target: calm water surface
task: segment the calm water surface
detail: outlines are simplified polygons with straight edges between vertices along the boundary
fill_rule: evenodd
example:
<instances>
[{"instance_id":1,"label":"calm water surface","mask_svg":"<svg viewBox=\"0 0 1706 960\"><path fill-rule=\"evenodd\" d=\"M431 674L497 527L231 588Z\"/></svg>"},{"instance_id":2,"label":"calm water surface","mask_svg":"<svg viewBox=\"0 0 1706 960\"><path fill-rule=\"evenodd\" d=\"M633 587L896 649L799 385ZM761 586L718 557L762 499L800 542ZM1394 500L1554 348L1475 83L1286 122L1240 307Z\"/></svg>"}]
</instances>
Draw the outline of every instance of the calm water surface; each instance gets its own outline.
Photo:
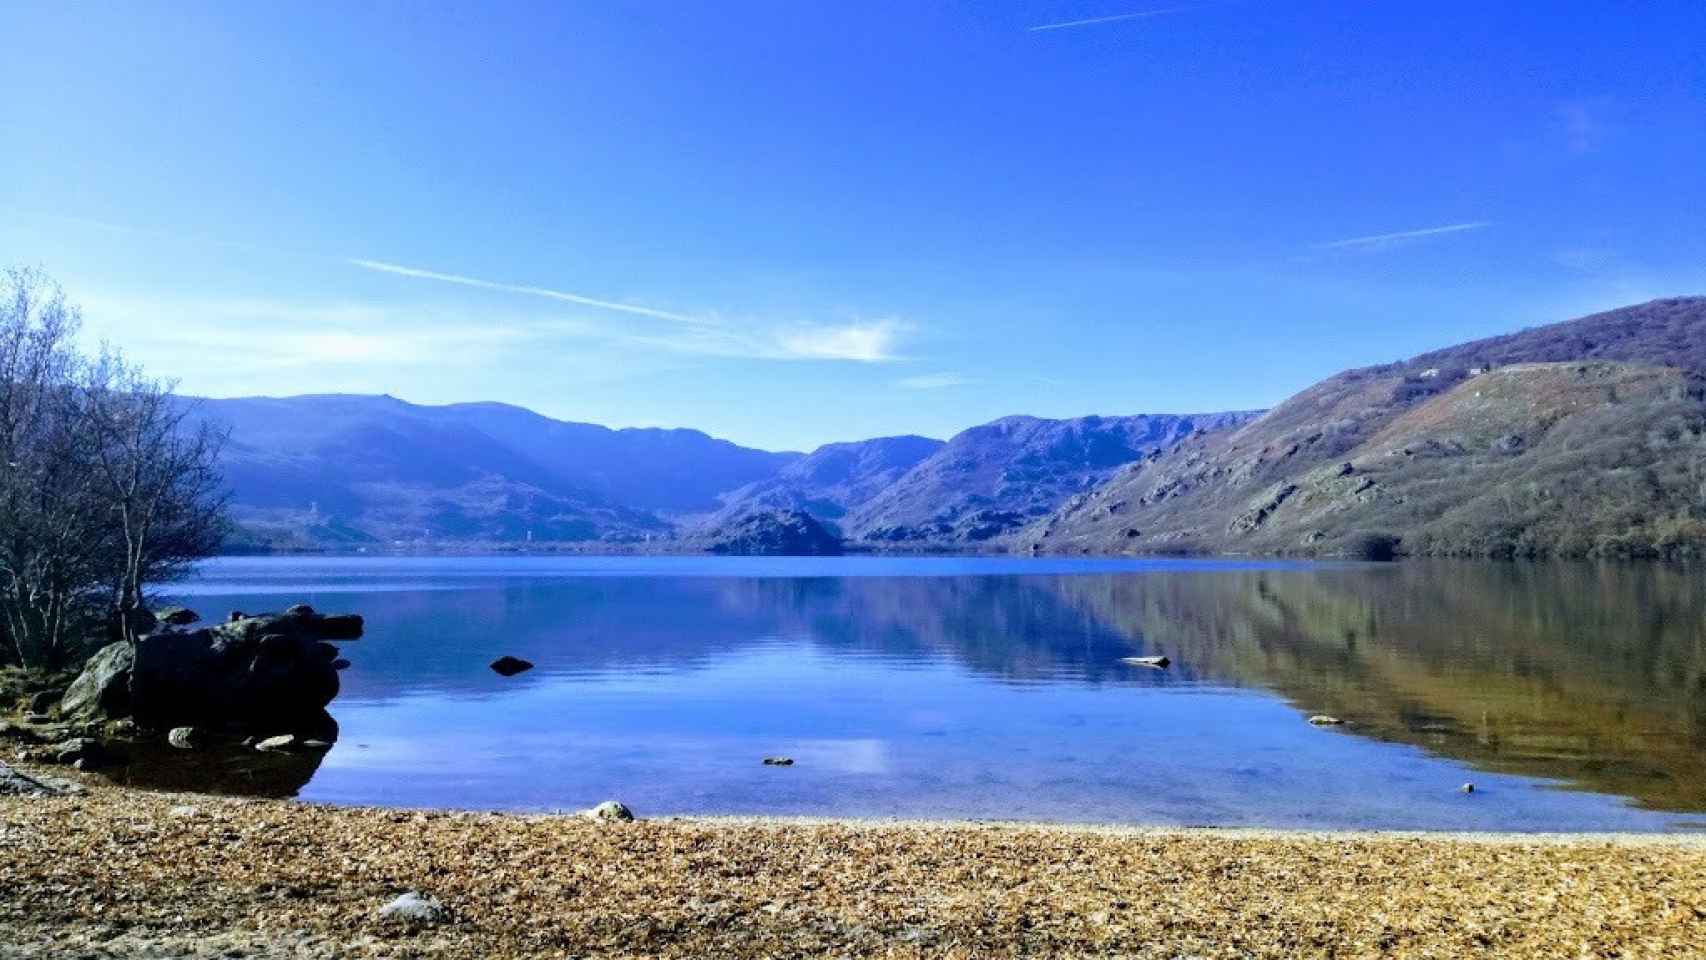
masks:
<instances>
[{"instance_id":1,"label":"calm water surface","mask_svg":"<svg viewBox=\"0 0 1706 960\"><path fill-rule=\"evenodd\" d=\"M756 814L981 818L1195 825L1540 830L1678 830L1706 824L1706 582L1698 572L1645 567L903 558L226 558L169 591L211 618L305 602L367 617L367 638L345 646L344 690L332 707L343 736L297 791L303 799L345 803L553 810L619 798L642 814ZM534 661L535 670L506 680L486 667L502 653ZM1165 672L1123 665L1119 658L1158 653L1175 661ZM1343 728L1310 727L1315 712L1349 720ZM763 756L791 755L793 768L762 767Z\"/></svg>"}]
</instances>

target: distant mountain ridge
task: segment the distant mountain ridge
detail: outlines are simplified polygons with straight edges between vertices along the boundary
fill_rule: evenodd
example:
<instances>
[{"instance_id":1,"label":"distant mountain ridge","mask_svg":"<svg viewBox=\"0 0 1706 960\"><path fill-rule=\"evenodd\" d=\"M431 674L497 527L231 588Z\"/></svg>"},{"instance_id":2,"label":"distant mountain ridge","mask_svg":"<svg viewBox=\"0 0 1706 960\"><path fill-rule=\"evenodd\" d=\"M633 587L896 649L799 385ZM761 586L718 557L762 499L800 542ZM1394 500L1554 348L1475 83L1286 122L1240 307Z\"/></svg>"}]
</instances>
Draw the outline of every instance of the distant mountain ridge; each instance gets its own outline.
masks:
<instances>
[{"instance_id":1,"label":"distant mountain ridge","mask_svg":"<svg viewBox=\"0 0 1706 960\"><path fill-rule=\"evenodd\" d=\"M194 402L194 417L231 428L223 462L243 547L301 547L541 542L674 543L684 548L717 541L719 524L734 532L760 513L802 511L856 541L877 530L888 543L916 547L979 543L1046 512L1122 463L1200 429L1214 429L1247 415L1090 417L1059 421L1017 416L966 431L947 442L913 435L828 444L808 454L755 450L687 429L620 429L556 420L519 407L496 403L418 405L387 396L313 395L281 398L203 399Z\"/></svg>"},{"instance_id":2,"label":"distant mountain ridge","mask_svg":"<svg viewBox=\"0 0 1706 960\"><path fill-rule=\"evenodd\" d=\"M1015 545L1033 552L1141 553L1170 552L1494 556L1706 556L1706 297L1664 299L1426 353L1400 363L1346 371L1315 384L1237 429L1197 436L1134 463L1020 534Z\"/></svg>"},{"instance_id":3,"label":"distant mountain ridge","mask_svg":"<svg viewBox=\"0 0 1706 960\"><path fill-rule=\"evenodd\" d=\"M222 461L237 518L252 543L286 546L429 541L630 541L669 536L673 528L663 514L714 508L722 491L770 475L802 455L753 450L691 430L623 429L558 421L519 408L498 404L417 405L386 396L316 395L285 398L203 399L194 402L194 417L228 425L231 433Z\"/></svg>"}]
</instances>

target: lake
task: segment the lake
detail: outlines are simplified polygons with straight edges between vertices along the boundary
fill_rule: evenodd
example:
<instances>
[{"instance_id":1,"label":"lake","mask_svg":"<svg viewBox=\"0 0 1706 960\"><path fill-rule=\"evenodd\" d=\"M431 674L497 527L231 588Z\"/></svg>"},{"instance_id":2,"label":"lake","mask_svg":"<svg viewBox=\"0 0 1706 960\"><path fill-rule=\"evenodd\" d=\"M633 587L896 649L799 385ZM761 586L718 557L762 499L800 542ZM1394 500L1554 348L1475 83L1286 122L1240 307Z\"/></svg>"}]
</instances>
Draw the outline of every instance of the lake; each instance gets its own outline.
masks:
<instances>
[{"instance_id":1,"label":"lake","mask_svg":"<svg viewBox=\"0 0 1706 960\"><path fill-rule=\"evenodd\" d=\"M342 729L338 744L294 783L248 788L337 803L533 810L579 809L616 797L643 815L734 814L1078 821L1128 824L1478 830L1693 830L1706 820L1706 584L1698 571L1662 567L1464 563L1328 564L1162 560L487 556L219 558L165 592L217 620L229 609L276 610L297 602L367 617L366 638L342 647L351 664L331 711ZM506 680L486 665L505 653L535 662L535 669ZM1174 661L1165 671L1123 664L1120 658L1162 654ZM1310 726L1312 713L1343 718L1342 727ZM761 765L772 754L793 757L790 768Z\"/></svg>"}]
</instances>

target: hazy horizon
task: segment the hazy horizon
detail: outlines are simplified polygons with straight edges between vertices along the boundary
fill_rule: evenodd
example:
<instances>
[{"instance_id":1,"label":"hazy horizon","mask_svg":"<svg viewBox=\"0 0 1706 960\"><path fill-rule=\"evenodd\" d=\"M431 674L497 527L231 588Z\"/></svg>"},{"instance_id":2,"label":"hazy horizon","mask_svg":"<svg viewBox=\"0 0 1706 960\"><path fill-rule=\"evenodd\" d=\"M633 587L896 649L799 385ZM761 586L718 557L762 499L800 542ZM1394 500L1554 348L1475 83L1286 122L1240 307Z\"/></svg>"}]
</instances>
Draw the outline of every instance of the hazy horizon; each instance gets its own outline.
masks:
<instances>
[{"instance_id":1,"label":"hazy horizon","mask_svg":"<svg viewBox=\"0 0 1706 960\"><path fill-rule=\"evenodd\" d=\"M1688 158L1706 154L1706 64L1698 50L1706 6L1671 1L1612 16L1593 3L1529 11L1453 3L1409 11L1392 5L1052 2L933 9L904 4L593 7L511 4L478 15L398 6L294 8L120 5L75 11L28 2L12 17L22 43L0 67L6 89L35 91L0 117L0 262L43 266L85 307L88 328L195 395L389 394L420 403L503 401L566 421L689 428L769 451L907 433L941 438L1010 413L1053 417L1265 408L1332 372L1656 297L1706 292L1706 181Z\"/></svg>"}]
</instances>

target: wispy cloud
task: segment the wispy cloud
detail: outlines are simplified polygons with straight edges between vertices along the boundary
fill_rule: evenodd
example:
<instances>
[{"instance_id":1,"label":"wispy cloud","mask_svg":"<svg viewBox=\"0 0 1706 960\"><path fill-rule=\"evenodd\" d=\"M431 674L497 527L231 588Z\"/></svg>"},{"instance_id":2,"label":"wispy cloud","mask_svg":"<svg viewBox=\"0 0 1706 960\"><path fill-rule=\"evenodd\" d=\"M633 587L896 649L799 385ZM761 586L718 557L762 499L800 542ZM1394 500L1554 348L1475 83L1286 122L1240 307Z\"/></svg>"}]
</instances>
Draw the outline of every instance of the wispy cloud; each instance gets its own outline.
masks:
<instances>
[{"instance_id":1,"label":"wispy cloud","mask_svg":"<svg viewBox=\"0 0 1706 960\"><path fill-rule=\"evenodd\" d=\"M852 360L866 362L881 362L896 359L895 350L904 325L893 319L881 319L868 322L858 322L842 325L801 325L776 331L776 342L787 355L800 358Z\"/></svg>"},{"instance_id":2,"label":"wispy cloud","mask_svg":"<svg viewBox=\"0 0 1706 960\"><path fill-rule=\"evenodd\" d=\"M1027 28L1029 32L1038 32L1090 26L1148 18L1182 12L1192 8L1187 6L1180 6L1068 21L1037 25Z\"/></svg>"},{"instance_id":3,"label":"wispy cloud","mask_svg":"<svg viewBox=\"0 0 1706 960\"><path fill-rule=\"evenodd\" d=\"M274 368L321 364L460 362L474 355L488 361L499 350L515 351L520 341L534 341L529 350L571 340L635 354L638 347L658 352L744 359L837 361L879 363L900 359L899 348L913 326L896 318L800 321L769 317L728 317L716 311L685 312L598 297L536 284L513 283L370 258L329 256L170 233L103 221L55 217L88 229L298 256L409 280L452 285L588 308L577 315L543 315L537 311L501 310L501 325L484 312L475 320L461 307L374 302L334 303L255 299L163 301L132 297L85 303L128 341L159 342L198 352L201 345L255 346L254 365Z\"/></svg>"},{"instance_id":4,"label":"wispy cloud","mask_svg":"<svg viewBox=\"0 0 1706 960\"><path fill-rule=\"evenodd\" d=\"M1363 248L1367 249L1380 248L1413 240L1478 230L1490 227L1493 223L1485 221L1476 221L1352 238L1317 244L1314 248L1323 250Z\"/></svg>"},{"instance_id":5,"label":"wispy cloud","mask_svg":"<svg viewBox=\"0 0 1706 960\"><path fill-rule=\"evenodd\" d=\"M949 388L971 384L973 380L957 372L940 372L902 378L894 382L896 386L908 390L929 390Z\"/></svg>"},{"instance_id":6,"label":"wispy cloud","mask_svg":"<svg viewBox=\"0 0 1706 960\"><path fill-rule=\"evenodd\" d=\"M632 304L606 300L539 286L513 284L436 271L369 259L349 258L346 263L363 269L400 276L434 281L487 290L531 296L678 323L698 325L715 324L714 320Z\"/></svg>"},{"instance_id":7,"label":"wispy cloud","mask_svg":"<svg viewBox=\"0 0 1706 960\"><path fill-rule=\"evenodd\" d=\"M655 334L631 334L620 338L625 342L674 352L735 358L777 360L818 360L883 363L901 359L897 348L908 327L896 319L883 319L872 321L854 321L842 324L801 324L745 330L730 328L698 328Z\"/></svg>"},{"instance_id":8,"label":"wispy cloud","mask_svg":"<svg viewBox=\"0 0 1706 960\"><path fill-rule=\"evenodd\" d=\"M612 335L614 339L637 345L647 345L676 352L728 357L789 360L835 360L874 363L896 359L897 344L907 327L896 319L884 319L836 324L806 323L778 326L753 323L731 324L714 315L694 315L598 298L541 286L509 283L368 259L354 258L345 261L351 265L376 272L511 294L530 296L671 323L689 328L665 333L627 332Z\"/></svg>"}]
</instances>

